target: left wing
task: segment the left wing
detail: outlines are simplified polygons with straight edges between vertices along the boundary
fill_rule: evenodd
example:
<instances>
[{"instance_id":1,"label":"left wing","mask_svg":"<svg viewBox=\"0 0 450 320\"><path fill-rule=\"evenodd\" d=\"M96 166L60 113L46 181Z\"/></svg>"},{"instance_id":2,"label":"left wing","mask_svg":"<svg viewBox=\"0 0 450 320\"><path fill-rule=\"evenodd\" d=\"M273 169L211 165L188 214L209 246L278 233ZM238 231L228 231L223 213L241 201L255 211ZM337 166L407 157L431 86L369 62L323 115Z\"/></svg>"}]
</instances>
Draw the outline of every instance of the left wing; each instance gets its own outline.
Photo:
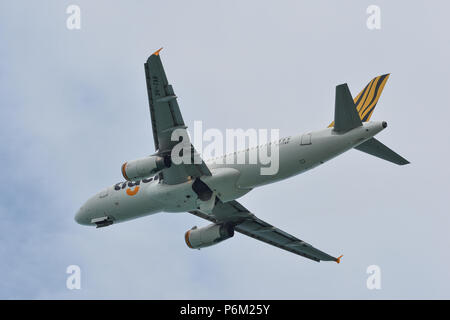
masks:
<instances>
[{"instance_id":1,"label":"left wing","mask_svg":"<svg viewBox=\"0 0 450 320\"><path fill-rule=\"evenodd\" d=\"M190 213L216 223L232 223L234 226L234 230L251 237L282 249L286 250L304 257L318 262L323 261L334 261L339 263L341 257L336 258L315 248L309 244L281 230L258 218L238 202L232 201L224 203L218 200L211 214L207 214L200 211L190 211Z\"/></svg>"},{"instance_id":2,"label":"left wing","mask_svg":"<svg viewBox=\"0 0 450 320\"><path fill-rule=\"evenodd\" d=\"M150 112L155 146L158 155L165 156L171 155L172 148L180 142L171 140L173 131L177 129L184 130L186 134L183 136L187 137L186 126L183 119L177 102L177 98L172 87L168 82L159 54L161 48L149 57L145 65L145 70ZM209 170L204 161L200 159L199 163L194 163L194 156L199 157L190 141L185 141L191 147L191 163L174 164L169 168L162 171L164 181L169 184L175 184L183 182L189 179L189 177L199 177L203 175L211 175Z\"/></svg>"}]
</instances>

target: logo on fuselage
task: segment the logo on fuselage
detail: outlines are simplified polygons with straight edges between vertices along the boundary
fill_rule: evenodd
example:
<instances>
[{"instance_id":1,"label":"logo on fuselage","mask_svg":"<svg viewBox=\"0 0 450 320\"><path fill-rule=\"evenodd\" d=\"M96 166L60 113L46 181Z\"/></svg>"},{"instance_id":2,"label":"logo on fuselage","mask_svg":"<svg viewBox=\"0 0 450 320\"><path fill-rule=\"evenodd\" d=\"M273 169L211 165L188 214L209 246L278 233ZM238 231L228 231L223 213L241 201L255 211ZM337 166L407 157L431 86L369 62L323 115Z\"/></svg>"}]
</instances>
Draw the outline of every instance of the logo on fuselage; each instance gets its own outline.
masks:
<instances>
[{"instance_id":1,"label":"logo on fuselage","mask_svg":"<svg viewBox=\"0 0 450 320\"><path fill-rule=\"evenodd\" d=\"M136 187L132 190L131 188L127 188L126 191L127 195L132 196L134 196L139 190L139 186L134 186Z\"/></svg>"},{"instance_id":2,"label":"logo on fuselage","mask_svg":"<svg viewBox=\"0 0 450 320\"><path fill-rule=\"evenodd\" d=\"M125 189L127 195L132 196L136 195L139 191L141 182L144 183L148 183L154 180L158 180L157 176L151 178L134 181L130 181L120 182L114 185L114 190L119 191Z\"/></svg>"}]
</instances>

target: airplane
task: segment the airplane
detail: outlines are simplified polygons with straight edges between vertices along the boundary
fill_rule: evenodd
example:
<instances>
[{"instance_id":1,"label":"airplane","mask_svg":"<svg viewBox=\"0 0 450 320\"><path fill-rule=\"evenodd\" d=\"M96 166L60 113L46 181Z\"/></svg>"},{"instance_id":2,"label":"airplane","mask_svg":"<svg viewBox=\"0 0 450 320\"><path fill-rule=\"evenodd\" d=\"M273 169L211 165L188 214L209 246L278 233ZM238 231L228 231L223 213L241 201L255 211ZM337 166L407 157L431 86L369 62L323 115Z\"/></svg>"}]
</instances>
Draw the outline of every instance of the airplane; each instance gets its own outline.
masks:
<instances>
[{"instance_id":1,"label":"airplane","mask_svg":"<svg viewBox=\"0 0 450 320\"><path fill-rule=\"evenodd\" d=\"M104 227L117 223L161 212L187 212L210 221L209 225L200 228L194 227L186 232L184 238L188 247L198 249L214 245L232 237L235 231L274 246L315 261L333 261L339 263L342 256L334 257L260 219L236 200L257 187L282 180L308 171L349 150L355 149L399 165L406 165L408 161L373 137L388 126L385 121L369 121L372 115L390 74L374 77L354 99L346 83L336 86L334 121L326 128L282 139L283 143L279 143L279 171L272 175L260 175L261 164L218 164L217 161L205 160L175 164L171 156L173 150L179 142L172 139L172 133L176 130L187 130L173 88L168 82L160 57L161 48L152 54L144 65L155 148L156 152L149 156L124 163L120 169L125 180L107 188L87 200L75 215L75 221L82 225ZM187 137L185 143L189 143L191 155L199 156ZM241 150L247 155L263 146Z\"/></svg>"}]
</instances>

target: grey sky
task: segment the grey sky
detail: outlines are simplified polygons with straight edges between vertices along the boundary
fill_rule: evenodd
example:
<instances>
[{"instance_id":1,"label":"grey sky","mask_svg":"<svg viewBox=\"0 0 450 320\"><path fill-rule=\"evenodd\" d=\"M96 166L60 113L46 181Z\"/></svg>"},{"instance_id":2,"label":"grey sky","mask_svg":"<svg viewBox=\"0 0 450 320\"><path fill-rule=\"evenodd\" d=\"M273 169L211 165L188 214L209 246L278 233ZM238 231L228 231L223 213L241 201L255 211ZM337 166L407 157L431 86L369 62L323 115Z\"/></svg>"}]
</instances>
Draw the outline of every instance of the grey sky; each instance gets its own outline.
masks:
<instances>
[{"instance_id":1,"label":"grey sky","mask_svg":"<svg viewBox=\"0 0 450 320\"><path fill-rule=\"evenodd\" d=\"M269 299L346 298L378 299L405 298L450 298L449 169L449 109L450 43L446 32L450 29L448 2L400 1L235 1L1 1L0 6L0 158L2 173L0 212L0 298L195 298L265 298ZM193 120L202 120L204 128L280 128L282 137L324 127L333 119L335 85L346 81L354 95L376 75L392 72L372 119L388 121L389 127L377 138L412 162L409 166L399 167L353 150L306 174L253 191L239 200L259 217L333 255L345 254L341 264L316 263L239 235L216 246L199 251L187 249L182 236L191 226L208 224L193 215L164 213L98 230L77 225L72 218L78 208L92 194L121 180L120 166L123 162L154 152L143 66L147 56L160 47L165 70L177 94L185 122L192 128ZM81 6L82 28L76 31L66 30L66 7L72 3ZM65 287L67 265L78 264L82 271L82 289L70 291ZM381 30L371 31L366 28L366 8L373 3L381 7ZM367 265L380 265L382 273L382 290L366 289Z\"/></svg>"}]
</instances>

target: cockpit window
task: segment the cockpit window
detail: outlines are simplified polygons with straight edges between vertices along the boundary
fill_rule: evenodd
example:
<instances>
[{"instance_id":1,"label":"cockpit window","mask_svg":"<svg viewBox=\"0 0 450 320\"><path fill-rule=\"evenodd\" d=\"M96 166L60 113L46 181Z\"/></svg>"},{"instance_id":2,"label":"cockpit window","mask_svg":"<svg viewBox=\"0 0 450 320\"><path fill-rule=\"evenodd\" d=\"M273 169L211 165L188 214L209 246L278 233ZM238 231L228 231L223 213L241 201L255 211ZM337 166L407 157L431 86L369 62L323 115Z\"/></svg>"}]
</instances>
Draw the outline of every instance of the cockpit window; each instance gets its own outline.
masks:
<instances>
[{"instance_id":1,"label":"cockpit window","mask_svg":"<svg viewBox=\"0 0 450 320\"><path fill-rule=\"evenodd\" d=\"M103 190L101 193L100 191L99 198L103 198L107 196L108 196L108 190L107 189Z\"/></svg>"}]
</instances>

